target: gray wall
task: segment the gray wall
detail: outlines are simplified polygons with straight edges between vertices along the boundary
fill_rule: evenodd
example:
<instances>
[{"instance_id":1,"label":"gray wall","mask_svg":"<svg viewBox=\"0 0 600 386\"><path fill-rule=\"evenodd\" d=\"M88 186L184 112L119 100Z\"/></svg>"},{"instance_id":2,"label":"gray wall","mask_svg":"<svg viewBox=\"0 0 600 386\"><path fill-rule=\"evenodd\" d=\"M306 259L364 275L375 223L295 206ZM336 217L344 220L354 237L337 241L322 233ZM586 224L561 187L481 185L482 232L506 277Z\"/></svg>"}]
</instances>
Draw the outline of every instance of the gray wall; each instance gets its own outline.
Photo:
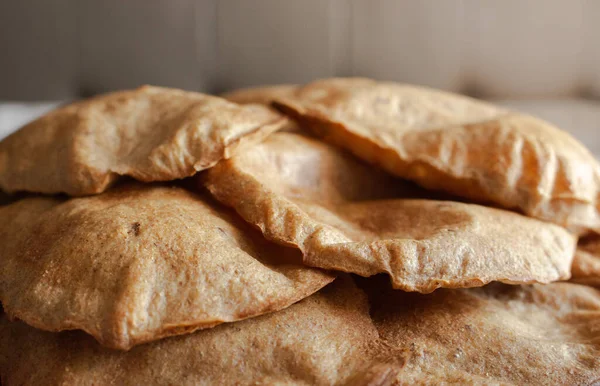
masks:
<instances>
[{"instance_id":1,"label":"gray wall","mask_svg":"<svg viewBox=\"0 0 600 386\"><path fill-rule=\"evenodd\" d=\"M360 75L423 84L486 97L515 97L600 96L600 1L582 0L219 0L0 0L0 100L27 100L64 99L148 83L212 92L263 83L304 82L314 78L336 75Z\"/></svg>"}]
</instances>

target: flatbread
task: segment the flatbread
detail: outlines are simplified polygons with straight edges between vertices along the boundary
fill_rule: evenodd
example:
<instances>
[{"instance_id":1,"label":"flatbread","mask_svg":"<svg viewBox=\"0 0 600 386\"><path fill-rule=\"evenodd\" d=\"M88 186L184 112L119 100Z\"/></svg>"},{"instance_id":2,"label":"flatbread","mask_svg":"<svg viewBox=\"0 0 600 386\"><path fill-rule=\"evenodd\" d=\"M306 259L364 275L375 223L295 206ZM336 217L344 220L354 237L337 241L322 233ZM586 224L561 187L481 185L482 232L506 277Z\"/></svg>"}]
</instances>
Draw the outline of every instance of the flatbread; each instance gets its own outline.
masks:
<instances>
[{"instance_id":1,"label":"flatbread","mask_svg":"<svg viewBox=\"0 0 600 386\"><path fill-rule=\"evenodd\" d=\"M574 385L590 385L600 381L600 292L590 287L567 283L526 286L508 286L497 283L476 289L441 290L429 295L406 293L375 285L370 281L362 286L369 292L371 316L379 334L379 361L374 366L373 374L388 374L389 384L409 385L456 384Z\"/></svg>"},{"instance_id":2,"label":"flatbread","mask_svg":"<svg viewBox=\"0 0 600 386\"><path fill-rule=\"evenodd\" d=\"M600 287L600 237L596 236L590 239L582 241L578 246L573 262L572 269L572 276L571 281L592 286Z\"/></svg>"},{"instance_id":3,"label":"flatbread","mask_svg":"<svg viewBox=\"0 0 600 386\"><path fill-rule=\"evenodd\" d=\"M2 382L9 386L14 384L123 385L246 385L251 384L274 385L329 385L342 383L358 369L368 366L368 344L376 339L378 333L369 318L367 296L348 279L336 282L317 294L282 311L235 323L227 324L181 337L170 338L139 346L127 352L118 352L105 349L81 332L50 333L37 330L23 324L0 321L0 371Z\"/></svg>"},{"instance_id":4,"label":"flatbread","mask_svg":"<svg viewBox=\"0 0 600 386\"><path fill-rule=\"evenodd\" d=\"M117 188L101 195L67 200L47 197L27 198L0 209L0 299L7 314L38 328L51 331L78 329L86 331L107 347L126 350L138 344L242 319L281 309L313 293L333 280L333 275L303 266L300 254L295 250L270 243L236 216L208 198L174 187L133 184Z\"/></svg>"},{"instance_id":5,"label":"flatbread","mask_svg":"<svg viewBox=\"0 0 600 386\"><path fill-rule=\"evenodd\" d=\"M298 87L297 85L287 84L282 84L280 85L275 85L254 87L239 89L221 94L221 97L230 101L240 104L258 104L269 105L276 99L285 98L290 96L295 92Z\"/></svg>"},{"instance_id":6,"label":"flatbread","mask_svg":"<svg viewBox=\"0 0 600 386\"><path fill-rule=\"evenodd\" d=\"M0 188L6 192L25 191L44 193L65 193L78 196L99 193L105 190L120 176L129 176L144 182L180 179L212 166L221 159L228 158L241 147L260 141L269 134L285 125L286 119L264 106L241 106L217 97L174 89L145 86L138 89L108 94L62 107L29 124L0 142Z\"/></svg>"},{"instance_id":7,"label":"flatbread","mask_svg":"<svg viewBox=\"0 0 600 386\"><path fill-rule=\"evenodd\" d=\"M295 95L277 100L276 106L297 119L300 123L331 142L349 150L366 161L380 166L392 174L412 180L427 188L445 191L480 202L518 210L529 216L556 223L578 233L600 232L600 165L590 152L573 137L544 121L522 114L510 112L476 100L435 90L388 82L357 78L318 80L298 89Z\"/></svg>"},{"instance_id":8,"label":"flatbread","mask_svg":"<svg viewBox=\"0 0 600 386\"><path fill-rule=\"evenodd\" d=\"M528 286L494 285L475 289L441 290L427 296L391 290L368 279L357 287L343 275L339 280L316 294L282 311L180 337L170 338L137 347L128 352L117 352L103 348L81 332L50 333L37 330L23 324L0 321L0 373L5 384L171 384L182 385L213 384L348 385L435 384L593 384L600 375L600 292L592 288L568 283Z\"/></svg>"},{"instance_id":9,"label":"flatbread","mask_svg":"<svg viewBox=\"0 0 600 386\"><path fill-rule=\"evenodd\" d=\"M396 288L408 291L430 292L440 287L473 287L496 281L511 283L548 282L568 278L575 245L575 238L562 228L511 212L458 202L400 198L420 193L408 189L401 181L365 165L342 151L313 139L290 133L276 133L263 142L207 171L204 182L215 198L234 209L249 223L260 228L267 239L302 250L306 265L369 276L387 272Z\"/></svg>"}]
</instances>

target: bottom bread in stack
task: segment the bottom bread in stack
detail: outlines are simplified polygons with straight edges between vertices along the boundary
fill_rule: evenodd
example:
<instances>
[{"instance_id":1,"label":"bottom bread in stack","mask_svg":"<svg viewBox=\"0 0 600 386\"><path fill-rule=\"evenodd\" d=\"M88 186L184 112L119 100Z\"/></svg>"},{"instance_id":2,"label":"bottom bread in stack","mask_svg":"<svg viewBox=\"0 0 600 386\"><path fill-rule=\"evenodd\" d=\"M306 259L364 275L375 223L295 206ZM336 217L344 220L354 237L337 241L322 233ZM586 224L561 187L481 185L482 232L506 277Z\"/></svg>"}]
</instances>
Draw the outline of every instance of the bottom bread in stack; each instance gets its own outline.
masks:
<instances>
[{"instance_id":1,"label":"bottom bread in stack","mask_svg":"<svg viewBox=\"0 0 600 386\"><path fill-rule=\"evenodd\" d=\"M153 87L102 96L58 109L0 142L0 187L7 192L28 192L3 199L0 208L0 377L3 385L243 385L592 384L600 381L600 289L600 253L596 229L598 186L600 167L573 138L543 123L472 100L435 91L359 79L323 80L301 88L289 85L236 92L227 96L231 102L212 96ZM280 109L298 120L294 123L267 105L275 98ZM495 146L474 149L478 143ZM476 162L487 151L491 157Z\"/></svg>"},{"instance_id":2,"label":"bottom bread in stack","mask_svg":"<svg viewBox=\"0 0 600 386\"><path fill-rule=\"evenodd\" d=\"M454 383L459 384L592 384L598 380L600 348L598 321L600 314L600 296L597 290L577 284L557 283L548 285L516 286L497 284L475 289L439 290L427 295L391 290L383 280L358 280L342 274L336 281L316 294L282 311L185 335L138 346L125 353L101 347L94 339L82 332L51 333L38 330L19 322L11 323L5 319L0 323L2 368L6 384L116 384L129 385L152 384L348 384L365 385Z\"/></svg>"}]
</instances>

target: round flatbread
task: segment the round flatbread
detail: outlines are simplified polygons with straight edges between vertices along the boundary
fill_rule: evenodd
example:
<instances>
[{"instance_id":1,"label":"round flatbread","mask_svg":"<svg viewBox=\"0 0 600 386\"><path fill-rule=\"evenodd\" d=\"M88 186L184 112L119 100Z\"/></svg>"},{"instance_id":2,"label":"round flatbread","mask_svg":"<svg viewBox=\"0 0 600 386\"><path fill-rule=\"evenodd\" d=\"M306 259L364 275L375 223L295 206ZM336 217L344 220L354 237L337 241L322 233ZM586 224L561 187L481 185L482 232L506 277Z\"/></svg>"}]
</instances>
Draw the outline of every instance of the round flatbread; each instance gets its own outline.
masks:
<instances>
[{"instance_id":1,"label":"round flatbread","mask_svg":"<svg viewBox=\"0 0 600 386\"><path fill-rule=\"evenodd\" d=\"M34 329L22 323L10 323L0 317L0 372L3 384L59 384L80 385L93 383L100 385L281 385L330 385L344 383L357 369L368 367L368 344L376 340L377 332L369 318L367 297L348 279L337 281L320 292L284 310L239 322L227 324L185 336L165 339L136 347L126 353L105 349L81 332L49 333Z\"/></svg>"},{"instance_id":2,"label":"round flatbread","mask_svg":"<svg viewBox=\"0 0 600 386\"><path fill-rule=\"evenodd\" d=\"M425 88L358 78L318 80L298 89L292 96L282 98L276 102L277 107L297 119L300 123L331 142L347 149L366 161L376 164L395 175L412 180L427 188L446 191L478 202L491 203L509 209L517 209L528 216L556 223L578 233L600 232L600 165L590 152L570 135L541 120L522 114L510 112L470 98Z\"/></svg>"},{"instance_id":3,"label":"round flatbread","mask_svg":"<svg viewBox=\"0 0 600 386\"><path fill-rule=\"evenodd\" d=\"M144 182L180 179L212 166L221 159L228 158L241 147L260 141L269 134L285 125L287 119L263 105L241 106L213 96L173 89L145 86L135 90L112 93L62 107L29 124L0 142L0 188L6 192L25 191L44 193L66 193L70 195L85 195L99 193L105 190L120 176L129 176Z\"/></svg>"},{"instance_id":4,"label":"round flatbread","mask_svg":"<svg viewBox=\"0 0 600 386\"><path fill-rule=\"evenodd\" d=\"M368 276L387 272L396 288L408 291L430 292L440 287L473 287L496 281L511 283L548 282L568 278L576 240L563 228L507 211L458 202L399 198L419 196L419 191L381 171L373 170L342 151L313 139L290 133L277 133L247 151L217 165L206 173L204 183L215 198L234 209L249 223L260 228L267 239L302 250L307 265Z\"/></svg>"},{"instance_id":5,"label":"round flatbread","mask_svg":"<svg viewBox=\"0 0 600 386\"><path fill-rule=\"evenodd\" d=\"M0 209L0 299L7 314L38 328L51 331L78 329L86 331L108 348L128 349L137 344L259 315L284 308L318 290L334 279L332 275L304 266L299 251L270 243L235 215L207 198L179 188L133 184L116 188L101 195L67 200L47 197L27 198Z\"/></svg>"},{"instance_id":6,"label":"round flatbread","mask_svg":"<svg viewBox=\"0 0 600 386\"><path fill-rule=\"evenodd\" d=\"M572 265L572 274L571 281L592 286L600 287L600 237L595 236L587 240L584 240L579 243Z\"/></svg>"},{"instance_id":7,"label":"round flatbread","mask_svg":"<svg viewBox=\"0 0 600 386\"><path fill-rule=\"evenodd\" d=\"M379 335L378 363L374 364L368 380L386 376L387 384L402 385L470 384L559 385L591 385L600 380L600 292L590 287L567 283L526 286L508 286L498 283L475 289L441 290L429 295L423 295L390 290L384 283L375 286L371 280L361 286L369 293L371 316Z\"/></svg>"},{"instance_id":8,"label":"round flatbread","mask_svg":"<svg viewBox=\"0 0 600 386\"><path fill-rule=\"evenodd\" d=\"M368 279L355 286L347 276L342 278L318 293L282 311L180 337L170 338L137 347L128 352L118 352L101 347L88 336L79 332L50 333L37 330L23 324L0 319L0 371L3 384L90 384L170 384L185 385L208 384L380 385L479 384L594 384L600 372L600 338L597 321L600 317L600 292L592 288L569 283L528 286L494 285L475 289L441 290L429 295L414 294L391 290L381 283Z\"/></svg>"}]
</instances>

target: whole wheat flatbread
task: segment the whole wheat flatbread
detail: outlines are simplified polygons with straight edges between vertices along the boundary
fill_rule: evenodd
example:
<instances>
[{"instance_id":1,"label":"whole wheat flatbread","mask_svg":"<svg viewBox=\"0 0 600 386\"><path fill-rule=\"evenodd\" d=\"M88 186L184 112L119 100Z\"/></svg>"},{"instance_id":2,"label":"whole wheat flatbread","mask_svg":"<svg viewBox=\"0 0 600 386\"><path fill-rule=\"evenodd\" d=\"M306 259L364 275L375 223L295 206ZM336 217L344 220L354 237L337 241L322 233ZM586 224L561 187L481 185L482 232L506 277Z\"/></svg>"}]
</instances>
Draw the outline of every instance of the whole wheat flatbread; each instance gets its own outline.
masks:
<instances>
[{"instance_id":1,"label":"whole wheat flatbread","mask_svg":"<svg viewBox=\"0 0 600 386\"><path fill-rule=\"evenodd\" d=\"M584 284L600 287L600 237L596 236L588 240L581 241L578 246L572 265L572 276L571 281Z\"/></svg>"},{"instance_id":2,"label":"whole wheat flatbread","mask_svg":"<svg viewBox=\"0 0 600 386\"><path fill-rule=\"evenodd\" d=\"M590 152L570 135L541 120L522 114L509 112L488 104L457 95L430 89L358 78L318 80L298 89L295 94L277 101L278 107L327 140L351 151L362 159L380 166L391 173L414 181L427 188L440 190L481 202L490 202L509 209L517 209L529 216L556 223L578 233L600 232L600 165Z\"/></svg>"},{"instance_id":3,"label":"whole wheat flatbread","mask_svg":"<svg viewBox=\"0 0 600 386\"><path fill-rule=\"evenodd\" d=\"M285 125L287 119L262 105L241 106L213 96L173 89L146 86L135 90L112 93L62 107L29 124L0 142L0 188L7 192L26 191L45 193L66 193L70 195L85 195L103 192L120 176L129 176L144 182L173 180L190 176L213 165L221 159L230 157L238 148L261 140L269 134Z\"/></svg>"},{"instance_id":4,"label":"whole wheat flatbread","mask_svg":"<svg viewBox=\"0 0 600 386\"><path fill-rule=\"evenodd\" d=\"M576 239L562 228L508 211L449 201L397 198L419 194L400 181L379 171L373 170L342 151L313 139L290 133L276 133L263 142L207 171L204 182L215 198L236 210L245 220L261 229L267 239L302 250L307 265L368 276L387 272L396 288L408 291L430 292L439 287L473 287L496 281L511 283L548 282L568 278Z\"/></svg>"},{"instance_id":5,"label":"whole wheat flatbread","mask_svg":"<svg viewBox=\"0 0 600 386\"><path fill-rule=\"evenodd\" d=\"M117 352L103 348L81 332L47 333L22 324L0 320L0 373L3 384L113 384L128 385L151 384L204 385L221 384L337 385L460 384L593 384L600 375L600 292L592 288L568 283L528 286L494 285L477 289L441 290L429 295L424 295L393 291L370 278L356 287L346 276L311 297L282 311L180 337L170 338L137 347L128 352Z\"/></svg>"},{"instance_id":6,"label":"whole wheat flatbread","mask_svg":"<svg viewBox=\"0 0 600 386\"><path fill-rule=\"evenodd\" d=\"M357 370L369 366L368 345L376 339L378 333L369 318L367 297L347 278L332 284L319 293L284 310L239 322L226 324L180 337L170 338L138 346L127 352L119 352L103 348L92 339L81 332L49 333L31 328L22 323L11 323L0 319L0 372L2 383L9 386L20 384L117 385L246 385L254 384L273 385L330 385L343 382Z\"/></svg>"},{"instance_id":7,"label":"whole wheat flatbread","mask_svg":"<svg viewBox=\"0 0 600 386\"><path fill-rule=\"evenodd\" d=\"M384 285L377 285L370 280L362 285L369 294L371 316L379 335L378 363L373 366L370 379L387 376L388 384L403 385L472 384L557 385L590 385L600 381L600 291L584 286L568 283L526 286L508 286L498 283L475 289L441 290L429 295L393 291Z\"/></svg>"},{"instance_id":8,"label":"whole wheat flatbread","mask_svg":"<svg viewBox=\"0 0 600 386\"><path fill-rule=\"evenodd\" d=\"M0 209L0 299L7 314L38 328L51 331L78 329L86 331L107 347L128 349L137 344L246 318L281 309L311 294L333 280L333 275L303 266L299 251L270 243L236 216L208 198L178 188L131 184L100 195L69 200L41 197L24 199Z\"/></svg>"}]
</instances>

